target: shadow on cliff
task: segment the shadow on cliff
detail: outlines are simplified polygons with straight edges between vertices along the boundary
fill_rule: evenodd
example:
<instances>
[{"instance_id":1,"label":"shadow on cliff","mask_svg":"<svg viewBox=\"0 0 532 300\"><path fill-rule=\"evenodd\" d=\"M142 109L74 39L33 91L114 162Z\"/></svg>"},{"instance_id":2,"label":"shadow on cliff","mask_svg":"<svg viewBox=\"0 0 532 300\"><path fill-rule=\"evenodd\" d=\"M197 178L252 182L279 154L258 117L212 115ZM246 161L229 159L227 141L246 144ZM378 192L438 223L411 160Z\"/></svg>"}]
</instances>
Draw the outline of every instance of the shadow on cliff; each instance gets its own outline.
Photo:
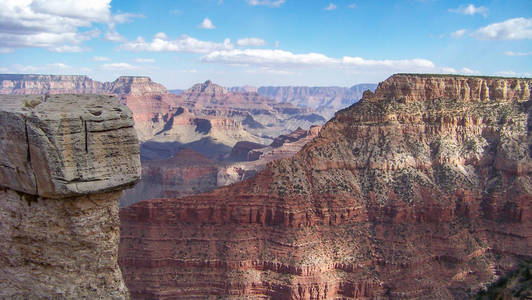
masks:
<instances>
[{"instance_id":1,"label":"shadow on cliff","mask_svg":"<svg viewBox=\"0 0 532 300\"><path fill-rule=\"evenodd\" d=\"M210 159L221 160L224 156L230 152L232 148L226 145L217 142L211 138L207 137L191 143L167 142L160 142L150 141L140 144L140 151L141 161L150 160L158 160L170 158L178 152L185 149L191 149L205 156Z\"/></svg>"}]
</instances>

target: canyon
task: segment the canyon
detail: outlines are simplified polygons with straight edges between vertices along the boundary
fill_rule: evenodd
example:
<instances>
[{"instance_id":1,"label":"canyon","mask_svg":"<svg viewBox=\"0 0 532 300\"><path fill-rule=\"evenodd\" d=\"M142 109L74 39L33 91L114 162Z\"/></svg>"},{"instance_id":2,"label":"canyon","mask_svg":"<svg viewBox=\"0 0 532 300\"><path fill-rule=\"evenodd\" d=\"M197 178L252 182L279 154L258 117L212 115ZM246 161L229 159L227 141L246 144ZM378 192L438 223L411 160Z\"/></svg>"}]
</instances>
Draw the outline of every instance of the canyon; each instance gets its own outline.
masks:
<instances>
[{"instance_id":1,"label":"canyon","mask_svg":"<svg viewBox=\"0 0 532 300\"><path fill-rule=\"evenodd\" d=\"M142 161L142 179L135 187L126 191L120 202L121 207L127 206L143 200L158 198L179 197L197 194L210 191L217 187L224 186L253 177L269 163L274 160L293 156L308 142L318 135L321 126L312 126L309 130L297 129L290 134L278 136L269 146L243 141L237 142L228 155L222 160L210 159L198 152L188 148L179 151L170 158L164 159Z\"/></svg>"},{"instance_id":2,"label":"canyon","mask_svg":"<svg viewBox=\"0 0 532 300\"><path fill-rule=\"evenodd\" d=\"M196 143L208 144L222 152L227 152L237 141L247 141L265 144L271 143L275 137L291 132L299 127L308 128L312 125L321 125L327 120L309 107L278 101L261 95L252 91L232 92L208 80L176 94L170 92L162 85L152 81L149 77L139 76L122 76L111 82L98 82L86 76L69 75L5 74L0 74L0 94L106 94L117 95L122 103L128 106L132 111L139 138L142 143L148 142L143 149L154 154L158 151L167 153L144 158L167 158L174 154L169 148Z\"/></svg>"},{"instance_id":3,"label":"canyon","mask_svg":"<svg viewBox=\"0 0 532 300\"><path fill-rule=\"evenodd\" d=\"M101 82L95 81L86 76L64 75L32 75L2 74L0 78L0 94L40 94L46 96L65 93L114 95L133 112L134 125L141 144L140 151L145 176L133 190L127 191L121 202L121 206L142 200L167 196L171 193L175 196L183 196L211 190L223 182L227 184L253 175L274 157L231 167L232 160L227 161L232 148L239 142L253 143L265 148L280 135L287 134L299 128L306 128L326 122L324 118L300 103L296 105L265 97L250 89L233 92L208 80L176 94L170 92L163 86L144 76L122 76L111 82ZM173 174L184 179L189 175L195 178L201 173L196 181L169 179L163 174ZM289 151L277 150L284 153L282 157L294 154L304 144L300 143ZM221 169L225 170L225 176L216 176ZM187 160L186 165L180 165L180 160ZM247 176L236 176L243 172Z\"/></svg>"},{"instance_id":4,"label":"canyon","mask_svg":"<svg viewBox=\"0 0 532 300\"><path fill-rule=\"evenodd\" d=\"M129 299L129 294L117 261L119 238L119 210L118 203L123 190L135 184L140 178L139 147L131 112L127 107L120 105L118 99L105 95L52 95L44 99L39 95L0 95L0 190L0 277L0 299Z\"/></svg>"},{"instance_id":5,"label":"canyon","mask_svg":"<svg viewBox=\"0 0 532 300\"><path fill-rule=\"evenodd\" d=\"M303 106L311 108L328 120L334 116L335 112L351 105L362 98L363 92L367 90L374 91L378 84L358 84L349 88L345 87L319 87L297 86L270 86L260 87L256 89L257 93L276 100L280 102L284 102L293 104L297 106Z\"/></svg>"},{"instance_id":6,"label":"canyon","mask_svg":"<svg viewBox=\"0 0 532 300\"><path fill-rule=\"evenodd\" d=\"M440 75L396 74L379 84L375 92L366 91L359 102L340 111L294 156L270 162L253 178L202 194L180 198L163 198L140 202L120 210L121 230L119 261L126 283L133 299L213 298L294 299L463 299L474 295L511 270L532 260L530 249L532 234L532 103L530 95L532 79ZM236 156L256 151L256 145L242 145Z\"/></svg>"}]
</instances>

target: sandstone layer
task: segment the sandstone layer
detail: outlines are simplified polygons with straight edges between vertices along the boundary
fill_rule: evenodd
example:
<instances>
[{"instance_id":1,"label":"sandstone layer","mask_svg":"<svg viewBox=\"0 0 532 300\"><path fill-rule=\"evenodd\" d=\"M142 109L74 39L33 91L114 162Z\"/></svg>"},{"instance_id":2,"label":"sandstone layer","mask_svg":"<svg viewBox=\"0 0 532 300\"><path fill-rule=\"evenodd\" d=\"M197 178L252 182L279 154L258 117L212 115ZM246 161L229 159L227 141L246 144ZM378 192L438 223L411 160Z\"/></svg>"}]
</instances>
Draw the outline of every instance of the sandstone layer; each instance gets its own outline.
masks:
<instances>
[{"instance_id":1,"label":"sandstone layer","mask_svg":"<svg viewBox=\"0 0 532 300\"><path fill-rule=\"evenodd\" d=\"M157 199L141 202L121 210L121 239L119 259L127 285L134 299L205 298L209 297L271 299L462 299L472 295L521 263L532 260L530 249L532 238L532 101L528 92L532 86L532 79L434 76L401 74L393 76L380 84L375 93L367 92L361 101L339 112L324 127L316 138L292 158L271 162L254 178L205 194L178 199Z\"/></svg>"},{"instance_id":2,"label":"sandstone layer","mask_svg":"<svg viewBox=\"0 0 532 300\"><path fill-rule=\"evenodd\" d=\"M136 183L140 177L139 148L130 110L122 105L114 97L93 95L54 95L44 99L40 96L0 96L0 209L1 213L0 234L0 299L128 299L129 295L117 262L119 235L118 201L124 189Z\"/></svg>"}]
</instances>

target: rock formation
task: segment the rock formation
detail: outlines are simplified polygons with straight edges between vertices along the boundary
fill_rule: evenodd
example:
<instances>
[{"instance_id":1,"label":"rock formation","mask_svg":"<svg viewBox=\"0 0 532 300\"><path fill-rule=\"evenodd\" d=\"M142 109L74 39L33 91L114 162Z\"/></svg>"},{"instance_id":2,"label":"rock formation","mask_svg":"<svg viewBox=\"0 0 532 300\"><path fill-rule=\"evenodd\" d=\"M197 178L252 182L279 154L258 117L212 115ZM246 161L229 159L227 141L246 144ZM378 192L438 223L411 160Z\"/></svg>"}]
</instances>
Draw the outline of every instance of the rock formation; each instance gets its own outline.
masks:
<instances>
[{"instance_id":1,"label":"rock formation","mask_svg":"<svg viewBox=\"0 0 532 300\"><path fill-rule=\"evenodd\" d=\"M291 157L297 153L302 147L316 137L321 129L321 126L313 126L308 130L304 130L299 128L289 134L279 136L267 147L258 147L245 142L240 142L243 146L235 145L232 150L233 157L237 157L237 153L239 158L246 158L241 161L228 164L219 168L217 175L217 184L219 187L224 186L248 179L254 176L266 166L270 162L281 159ZM244 147L246 144L249 147Z\"/></svg>"},{"instance_id":2,"label":"rock formation","mask_svg":"<svg viewBox=\"0 0 532 300\"><path fill-rule=\"evenodd\" d=\"M308 107L300 107L287 103L281 103L252 91L240 92L231 92L209 80L203 83L197 84L187 90L176 93L169 93L165 87L144 76L122 76L112 82L97 82L85 76L63 75L0 74L0 94L49 94L68 93L85 94L89 93L100 94L111 94L119 96L120 100L132 110L136 129L141 142L151 141L160 144L156 147L172 147L172 143L187 144L201 141L210 143L217 149L224 145L229 150L237 141L246 141L267 144L278 135L288 133L298 127L307 128L313 125L322 125L326 120ZM156 149L149 149L153 154Z\"/></svg>"},{"instance_id":3,"label":"rock formation","mask_svg":"<svg viewBox=\"0 0 532 300\"><path fill-rule=\"evenodd\" d=\"M128 94L129 95L140 95L158 93L163 94L167 93L167 89L162 85L158 83L153 82L149 77L141 76L121 76L113 82L108 82L104 83L103 88L103 93L108 93L120 95Z\"/></svg>"},{"instance_id":4,"label":"rock formation","mask_svg":"<svg viewBox=\"0 0 532 300\"><path fill-rule=\"evenodd\" d=\"M158 198L179 197L193 195L213 190L217 187L232 184L252 177L265 167L267 163L277 159L291 157L296 153L307 143L318 135L321 126L313 126L307 131L300 128L289 134L277 137L272 144L268 146L244 141L238 142L231 150L228 157L221 159L210 159L199 153L189 148L190 144L180 151L181 147L176 145L177 153L168 159L142 160L142 180L133 188L126 191L120 202L121 207L127 206L143 200ZM200 151L209 152L205 149L196 149ZM149 155L148 151L143 151L145 155ZM201 145L196 145L200 148L205 148Z\"/></svg>"},{"instance_id":5,"label":"rock formation","mask_svg":"<svg viewBox=\"0 0 532 300\"><path fill-rule=\"evenodd\" d=\"M122 94L141 95L149 93L167 93L166 88L160 84L153 82L149 77L137 76L122 76L112 82L102 82L95 81L84 75L48 75L26 74L0 74L0 94L97 94Z\"/></svg>"},{"instance_id":6,"label":"rock formation","mask_svg":"<svg viewBox=\"0 0 532 300\"><path fill-rule=\"evenodd\" d=\"M197 194L209 191L217 187L217 175L219 166L218 162L211 160L197 152L190 149L185 149L178 152L169 159L157 160L144 160L142 164L142 179L135 187L125 192L120 202L120 206L126 206L144 200L156 198L171 197L179 197Z\"/></svg>"},{"instance_id":7,"label":"rock formation","mask_svg":"<svg viewBox=\"0 0 532 300\"><path fill-rule=\"evenodd\" d=\"M66 93L87 94L95 94L103 92L103 83L93 80L86 76L70 75L47 75L25 74L0 74L0 94L62 94Z\"/></svg>"},{"instance_id":8,"label":"rock formation","mask_svg":"<svg viewBox=\"0 0 532 300\"><path fill-rule=\"evenodd\" d=\"M351 105L362 98L363 92L368 89L373 91L377 85L375 84L358 84L350 88L342 87L316 87L294 86L284 86L280 87L270 86L257 88L257 92L262 95L276 100L280 102L290 103L297 106L310 107L327 119L333 117L335 112L346 107Z\"/></svg>"},{"instance_id":9,"label":"rock formation","mask_svg":"<svg viewBox=\"0 0 532 300\"><path fill-rule=\"evenodd\" d=\"M1 95L0 100L0 244L0 299L128 299L129 295L117 262L119 235L118 201L124 189L136 183L140 177L139 148L130 110L113 97L92 95L55 95L45 98L39 95L29 96L13 96Z\"/></svg>"},{"instance_id":10,"label":"rock formation","mask_svg":"<svg viewBox=\"0 0 532 300\"><path fill-rule=\"evenodd\" d=\"M172 94L126 95L122 96L122 102L132 109L135 120L135 126L142 142L152 141L160 144L176 142L186 144L205 139L211 140L213 144L220 144L232 147L239 141L245 141L263 144L269 144L276 136L287 133L299 127L308 128L313 125L325 122L324 118L314 113L311 109L299 107L286 103L281 103L253 92L239 93L230 92L224 88L209 81L196 85L179 95Z\"/></svg>"},{"instance_id":11,"label":"rock formation","mask_svg":"<svg viewBox=\"0 0 532 300\"><path fill-rule=\"evenodd\" d=\"M381 83L374 93L366 92L361 101L341 111L323 127L319 135L292 158L271 162L254 178L205 194L178 199L157 199L141 202L121 210L121 239L119 259L126 283L134 299L154 299L222 297L293 299L434 299L467 298L522 262L531 260L532 214L532 103L529 92L532 85L532 79L498 78L399 74Z\"/></svg>"}]
</instances>

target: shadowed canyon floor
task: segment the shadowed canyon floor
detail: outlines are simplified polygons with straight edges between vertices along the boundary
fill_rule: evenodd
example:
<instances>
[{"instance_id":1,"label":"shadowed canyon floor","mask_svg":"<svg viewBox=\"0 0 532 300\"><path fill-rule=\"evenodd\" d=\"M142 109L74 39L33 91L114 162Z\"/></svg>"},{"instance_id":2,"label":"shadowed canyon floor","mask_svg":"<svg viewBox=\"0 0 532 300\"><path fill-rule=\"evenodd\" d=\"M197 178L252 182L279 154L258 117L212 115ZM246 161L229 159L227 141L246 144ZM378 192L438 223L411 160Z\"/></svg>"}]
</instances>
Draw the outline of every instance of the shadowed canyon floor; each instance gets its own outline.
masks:
<instances>
[{"instance_id":1,"label":"shadowed canyon floor","mask_svg":"<svg viewBox=\"0 0 532 300\"><path fill-rule=\"evenodd\" d=\"M523 262L531 260L530 244L532 236L532 154L531 79L398 74L381 83L374 93L366 92L360 102L339 112L326 124L317 137L292 158L271 162L254 178L196 196L146 201L121 209L121 240L118 259L133 299L217 298L253 299L262 298L285 299L371 299L384 298L461 299L471 296Z\"/></svg>"}]
</instances>

